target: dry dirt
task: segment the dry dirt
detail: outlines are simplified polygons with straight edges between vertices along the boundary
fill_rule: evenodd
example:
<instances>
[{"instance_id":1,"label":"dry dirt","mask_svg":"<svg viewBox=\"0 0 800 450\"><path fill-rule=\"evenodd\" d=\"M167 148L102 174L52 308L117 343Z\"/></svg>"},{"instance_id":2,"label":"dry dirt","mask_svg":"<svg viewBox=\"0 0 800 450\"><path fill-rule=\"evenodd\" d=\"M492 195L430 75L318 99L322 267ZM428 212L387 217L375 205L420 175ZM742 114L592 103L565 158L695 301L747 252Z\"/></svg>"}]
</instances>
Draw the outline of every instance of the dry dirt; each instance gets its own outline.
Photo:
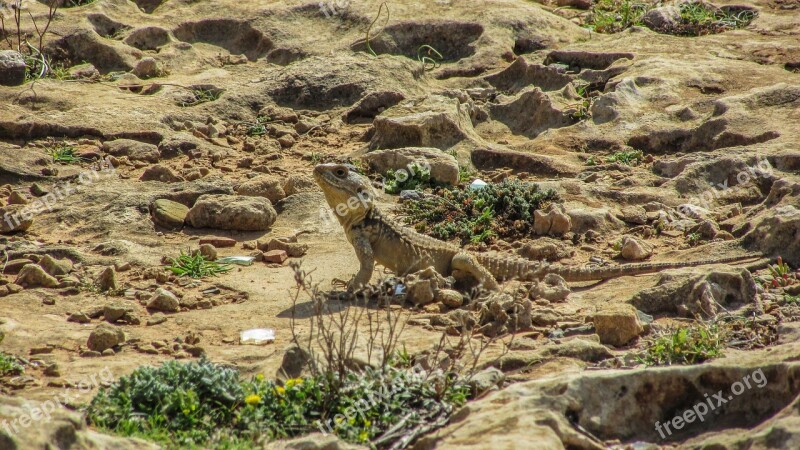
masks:
<instances>
[{"instance_id":1,"label":"dry dirt","mask_svg":"<svg viewBox=\"0 0 800 450\"><path fill-rule=\"evenodd\" d=\"M4 234L0 241L9 260L47 255L71 260L77 284L25 289L0 298L1 351L30 360L24 376L0 383L3 395L43 401L107 369L117 378L139 366L192 355L180 351L144 354L136 346L195 335L208 358L236 366L245 374L275 374L288 340L295 277L288 262L299 261L326 290L333 278L348 279L358 270L357 260L339 225L329 220L321 193L309 182L312 167L322 161L353 161L372 148L431 147L456 154L459 164L487 182L516 177L557 189L573 225L567 234L470 247L582 266L593 258L624 263L615 244L629 234L653 249L648 261L684 261L751 254L800 266L800 72L800 13L789 1L753 0L759 15L746 29L699 37L677 37L636 27L614 35L593 34L566 18L576 14L523 0L391 1L388 24L381 18L372 30L373 57L365 51L364 37L381 3L374 0L327 3L323 12L317 2L240 0L211 2L99 0L86 6L61 9L51 27L47 48L65 68L91 65L97 73L88 78L45 79L18 87L0 87L0 182L34 203L33 183L52 192L72 183L115 148L106 144L123 138L148 144L141 153L115 154L115 171L90 180L36 215L27 231ZM617 434L599 425L593 393L604 389L592 368L622 379L628 372L611 370L623 356L644 344L647 334L627 346L600 345L593 330L559 338L558 331L578 329L609 305L629 303L655 318L655 328L698 316L713 317L727 309L757 316L781 331L777 349L727 350L723 359L696 377L733 379L728 370L773 366L776 395L744 421L702 425L670 440L669 444L713 448L797 448L800 437L795 335L796 307L782 304L783 291L758 288L752 277L734 264L640 276L574 286L567 299L533 301L534 314L553 313L516 336L517 346L508 356L508 382L538 398L555 383L568 383L574 403L562 410L543 400L503 410L503 395L459 414L458 423L420 444L419 448L597 448L617 443L660 442L648 424L620 425ZM187 226L173 231L153 224L151 202L166 198L191 206L201 194L234 193L238 185L258 175L297 185L283 188L276 221L265 231L231 231ZM254 242L293 236L308 247L306 255L278 264L259 262L192 285L177 279L152 279L147 273L163 272L162 258L198 246L199 237L232 237L235 247L218 249L219 256L250 255ZM113 302L128 305L140 324L118 324L128 339L113 356L83 357L90 332L103 322L102 316L82 325L66 318ZM406 329L403 341L412 353L432 348L443 328L424 323L449 310L433 305L409 311L415 322ZM145 325L153 314L140 302L161 286L181 296L183 307L158 325ZM117 273L121 296L104 294L89 285L105 267L129 263L131 268ZM275 328L277 342L267 346L239 345L239 332L252 328ZM87 159L76 166L52 163L48 148L69 143ZM572 87L587 82L597 93L587 119L569 117L581 100ZM426 72L415 55L422 44L432 45L446 57L439 68ZM220 94L216 100L181 107L191 96L189 87L202 87ZM633 165L603 161L615 152L641 150L645 159ZM139 180L156 163L178 176L167 182ZM471 428L469 420L485 424L481 415L504 418L495 428ZM246 135L259 116L269 116L263 136ZM705 206L681 220L676 214L686 202ZM755 440L747 430L758 428L763 435L780 428L780 436ZM141 59L154 58L157 70L146 79ZM682 405L672 404L652 416L671 417ZM691 403L700 390L671 390ZM70 399L70 407L90 400L93 390ZM398 198L386 195L380 203L389 210ZM46 12L42 4L27 4L35 16ZM5 271L2 283L13 283L18 275ZM675 368L671 384L689 376ZM526 421L540 431L525 436ZM592 417L576 414L584 402ZM559 351L577 338L582 344ZM44 373L54 363L59 373ZM488 355L501 352L497 342ZM628 382L648 384L634 376Z\"/></svg>"}]
</instances>

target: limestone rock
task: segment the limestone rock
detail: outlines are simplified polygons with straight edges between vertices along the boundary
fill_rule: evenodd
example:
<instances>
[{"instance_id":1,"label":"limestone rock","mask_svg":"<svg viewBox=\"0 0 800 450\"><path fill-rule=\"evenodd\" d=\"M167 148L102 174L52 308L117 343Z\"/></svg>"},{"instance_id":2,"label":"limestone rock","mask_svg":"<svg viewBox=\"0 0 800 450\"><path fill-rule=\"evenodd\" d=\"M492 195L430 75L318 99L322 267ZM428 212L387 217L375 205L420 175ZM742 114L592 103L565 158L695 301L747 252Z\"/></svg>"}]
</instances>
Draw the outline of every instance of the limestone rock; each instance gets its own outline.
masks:
<instances>
[{"instance_id":1,"label":"limestone rock","mask_svg":"<svg viewBox=\"0 0 800 450\"><path fill-rule=\"evenodd\" d=\"M116 272L113 266L107 267L100 273L95 281L98 287L102 291L116 291L120 289L120 286L117 280Z\"/></svg>"},{"instance_id":2,"label":"limestone rock","mask_svg":"<svg viewBox=\"0 0 800 450\"><path fill-rule=\"evenodd\" d=\"M425 305L431 303L435 300L437 292L441 289L447 288L447 282L445 278L439 274L431 267L425 269L407 276L405 283L407 290L407 299L416 305Z\"/></svg>"},{"instance_id":3,"label":"limestone rock","mask_svg":"<svg viewBox=\"0 0 800 450\"><path fill-rule=\"evenodd\" d=\"M435 301L440 302L445 305L451 308L458 308L462 306L464 302L464 296L460 292L450 289L441 289L436 292Z\"/></svg>"},{"instance_id":4,"label":"limestone rock","mask_svg":"<svg viewBox=\"0 0 800 450\"><path fill-rule=\"evenodd\" d=\"M638 313L634 307L628 304L617 304L604 305L593 317L593 321L596 333L599 335L601 344L611 345L619 347L627 344L645 332L643 325L640 321Z\"/></svg>"},{"instance_id":5,"label":"limestone rock","mask_svg":"<svg viewBox=\"0 0 800 450\"><path fill-rule=\"evenodd\" d=\"M126 156L132 161L142 161L152 163L157 163L160 158L160 153L157 146L143 142L129 139L116 139L118 140L108 141L103 144L103 150L109 154L116 157Z\"/></svg>"},{"instance_id":6,"label":"limestone rock","mask_svg":"<svg viewBox=\"0 0 800 450\"><path fill-rule=\"evenodd\" d=\"M430 168L431 179L439 183L454 185L459 183L459 168L458 163L454 157L434 148L419 148L407 147L397 149L373 151L363 156L362 160L369 164L370 168L378 173L385 174L389 170L404 170L409 173L412 169L411 164L416 163L422 167Z\"/></svg>"},{"instance_id":7,"label":"limestone rock","mask_svg":"<svg viewBox=\"0 0 800 450\"><path fill-rule=\"evenodd\" d=\"M652 9L646 12L642 18L642 23L649 28L655 31L662 32L668 32L677 28L677 27L681 22L681 11L677 6L671 5Z\"/></svg>"},{"instance_id":8,"label":"limestone rock","mask_svg":"<svg viewBox=\"0 0 800 450\"><path fill-rule=\"evenodd\" d=\"M14 283L26 288L34 288L38 287L53 288L58 286L58 281L39 266L34 264L28 264L21 269Z\"/></svg>"},{"instance_id":9,"label":"limestone rock","mask_svg":"<svg viewBox=\"0 0 800 450\"><path fill-rule=\"evenodd\" d=\"M564 234L570 231L572 227L572 221L569 215L565 214L563 205L553 203L543 210L538 210L534 211L534 233L538 235L544 235L549 234L559 236Z\"/></svg>"},{"instance_id":10,"label":"limestone rock","mask_svg":"<svg viewBox=\"0 0 800 450\"><path fill-rule=\"evenodd\" d=\"M2 50L0 53L0 85L5 86L18 86L24 84L26 77L26 69L27 69L23 55L16 51L12 50Z\"/></svg>"},{"instance_id":11,"label":"limestone rock","mask_svg":"<svg viewBox=\"0 0 800 450\"><path fill-rule=\"evenodd\" d=\"M124 332L120 328L113 326L100 323L91 333L87 341L87 346L91 351L100 352L110 349L126 341Z\"/></svg>"},{"instance_id":12,"label":"limestone rock","mask_svg":"<svg viewBox=\"0 0 800 450\"><path fill-rule=\"evenodd\" d=\"M288 195L283 188L283 182L279 177L270 175L260 175L241 184L235 188L236 194L244 196L263 197L269 199L271 203L276 203Z\"/></svg>"},{"instance_id":13,"label":"limestone rock","mask_svg":"<svg viewBox=\"0 0 800 450\"><path fill-rule=\"evenodd\" d=\"M151 218L155 224L168 229L177 229L183 226L189 211L188 207L180 203L166 199L157 199L151 204L150 209Z\"/></svg>"},{"instance_id":14,"label":"limestone rock","mask_svg":"<svg viewBox=\"0 0 800 450\"><path fill-rule=\"evenodd\" d=\"M146 169L138 180L143 181L157 181L167 183L174 183L184 181L184 178L175 174L172 170L167 167L160 164L156 164Z\"/></svg>"},{"instance_id":15,"label":"limestone rock","mask_svg":"<svg viewBox=\"0 0 800 450\"><path fill-rule=\"evenodd\" d=\"M320 190L319 186L315 182L312 177L300 174L294 174L287 177L283 187L286 196L293 195L304 192L315 192Z\"/></svg>"},{"instance_id":16,"label":"limestone rock","mask_svg":"<svg viewBox=\"0 0 800 450\"><path fill-rule=\"evenodd\" d=\"M253 231L267 231L277 218L277 214L268 199L260 197L254 197L223 195L213 195L209 194L201 196L189 211L186 218L187 223L196 228L212 228L230 230Z\"/></svg>"},{"instance_id":17,"label":"limestone rock","mask_svg":"<svg viewBox=\"0 0 800 450\"><path fill-rule=\"evenodd\" d=\"M50 255L44 255L39 261L39 266L43 268L48 274L55 277L69 274L73 269L73 265L71 261L67 259L59 260L54 258Z\"/></svg>"},{"instance_id":18,"label":"limestone rock","mask_svg":"<svg viewBox=\"0 0 800 450\"><path fill-rule=\"evenodd\" d=\"M34 220L32 215L28 213L27 208L23 205L9 205L4 207L0 207L0 233L7 234L27 230L32 225Z\"/></svg>"},{"instance_id":19,"label":"limestone rock","mask_svg":"<svg viewBox=\"0 0 800 450\"><path fill-rule=\"evenodd\" d=\"M653 246L633 236L626 235L622 237L621 244L622 242L621 255L622 257L627 260L637 261L645 259L649 257L653 254Z\"/></svg>"},{"instance_id":20,"label":"limestone rock","mask_svg":"<svg viewBox=\"0 0 800 450\"><path fill-rule=\"evenodd\" d=\"M162 288L158 288L148 301L147 308L158 311L169 312L178 312L180 308L180 303L177 297L169 291Z\"/></svg>"}]
</instances>

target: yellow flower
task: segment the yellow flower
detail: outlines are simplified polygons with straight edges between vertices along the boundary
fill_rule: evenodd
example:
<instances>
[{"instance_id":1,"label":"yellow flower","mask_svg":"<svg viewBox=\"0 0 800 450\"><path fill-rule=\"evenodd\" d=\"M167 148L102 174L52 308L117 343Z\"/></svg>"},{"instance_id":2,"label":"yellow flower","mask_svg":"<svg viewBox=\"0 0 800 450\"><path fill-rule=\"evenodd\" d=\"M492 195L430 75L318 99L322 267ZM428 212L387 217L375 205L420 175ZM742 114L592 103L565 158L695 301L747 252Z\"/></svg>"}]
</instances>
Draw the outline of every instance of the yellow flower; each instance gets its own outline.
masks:
<instances>
[{"instance_id":1,"label":"yellow flower","mask_svg":"<svg viewBox=\"0 0 800 450\"><path fill-rule=\"evenodd\" d=\"M248 395L245 399L245 403L249 405L253 405L257 404L261 402L261 396L260 396L256 394L250 394L252 395Z\"/></svg>"},{"instance_id":2,"label":"yellow flower","mask_svg":"<svg viewBox=\"0 0 800 450\"><path fill-rule=\"evenodd\" d=\"M258 373L255 378L256 378L257 382L258 380L259 382L264 380L264 375L262 373Z\"/></svg>"},{"instance_id":3,"label":"yellow flower","mask_svg":"<svg viewBox=\"0 0 800 450\"><path fill-rule=\"evenodd\" d=\"M285 394L285 390L283 387L277 386L275 388L276 393L281 396Z\"/></svg>"},{"instance_id":4,"label":"yellow flower","mask_svg":"<svg viewBox=\"0 0 800 450\"><path fill-rule=\"evenodd\" d=\"M290 379L285 382L285 387L286 389L290 389L295 386L303 384L304 379L300 378L292 378L294 379Z\"/></svg>"},{"instance_id":5,"label":"yellow flower","mask_svg":"<svg viewBox=\"0 0 800 450\"><path fill-rule=\"evenodd\" d=\"M359 441L364 442L365 442L368 440L369 436L367 432L368 431L362 431L359 435L358 437Z\"/></svg>"}]
</instances>

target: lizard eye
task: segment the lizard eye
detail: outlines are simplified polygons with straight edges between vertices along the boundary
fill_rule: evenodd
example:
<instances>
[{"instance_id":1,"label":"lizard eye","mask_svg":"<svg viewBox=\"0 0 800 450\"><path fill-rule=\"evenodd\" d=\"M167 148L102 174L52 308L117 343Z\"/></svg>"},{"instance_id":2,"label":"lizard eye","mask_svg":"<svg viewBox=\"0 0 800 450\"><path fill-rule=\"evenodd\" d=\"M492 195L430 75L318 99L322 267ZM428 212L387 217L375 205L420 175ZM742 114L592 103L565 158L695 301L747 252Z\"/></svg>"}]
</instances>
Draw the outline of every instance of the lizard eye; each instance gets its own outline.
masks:
<instances>
[{"instance_id":1,"label":"lizard eye","mask_svg":"<svg viewBox=\"0 0 800 450\"><path fill-rule=\"evenodd\" d=\"M347 174L347 170L343 168L339 168L335 170L335 174L337 177L344 178Z\"/></svg>"}]
</instances>

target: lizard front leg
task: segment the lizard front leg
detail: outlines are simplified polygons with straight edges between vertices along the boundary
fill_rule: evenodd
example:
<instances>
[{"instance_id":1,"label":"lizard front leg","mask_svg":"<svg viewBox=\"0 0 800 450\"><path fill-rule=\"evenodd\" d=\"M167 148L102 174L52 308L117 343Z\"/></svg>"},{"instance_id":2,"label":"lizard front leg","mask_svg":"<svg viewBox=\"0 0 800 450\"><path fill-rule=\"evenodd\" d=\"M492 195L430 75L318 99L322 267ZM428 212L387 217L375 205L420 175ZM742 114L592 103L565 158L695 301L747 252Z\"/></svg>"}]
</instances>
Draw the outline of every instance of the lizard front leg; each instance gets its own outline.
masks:
<instances>
[{"instance_id":1,"label":"lizard front leg","mask_svg":"<svg viewBox=\"0 0 800 450\"><path fill-rule=\"evenodd\" d=\"M352 229L350 235L350 240L360 264L360 269L348 287L349 291L359 290L368 285L374 270L375 262L373 250L367 234L362 229Z\"/></svg>"}]
</instances>

